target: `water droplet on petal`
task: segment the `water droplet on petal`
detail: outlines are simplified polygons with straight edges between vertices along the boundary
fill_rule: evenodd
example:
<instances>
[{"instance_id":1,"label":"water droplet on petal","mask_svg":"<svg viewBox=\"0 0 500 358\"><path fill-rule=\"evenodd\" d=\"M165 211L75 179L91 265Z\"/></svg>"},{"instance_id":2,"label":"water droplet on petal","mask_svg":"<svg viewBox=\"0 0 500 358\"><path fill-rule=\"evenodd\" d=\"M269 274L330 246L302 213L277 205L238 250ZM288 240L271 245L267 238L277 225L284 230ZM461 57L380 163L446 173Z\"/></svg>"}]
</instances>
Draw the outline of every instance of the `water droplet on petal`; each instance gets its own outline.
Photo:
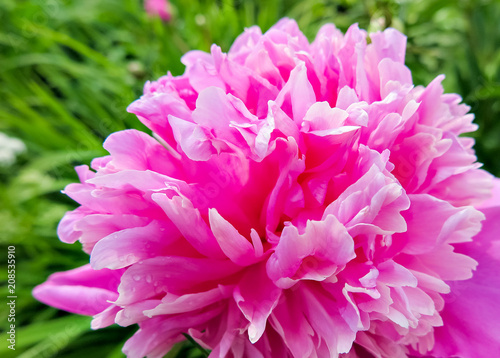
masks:
<instances>
[{"instance_id":1,"label":"water droplet on petal","mask_svg":"<svg viewBox=\"0 0 500 358\"><path fill-rule=\"evenodd\" d=\"M135 255L133 254L129 254L127 255L126 255L125 259L126 263L130 265L131 264L135 263L136 259L135 261Z\"/></svg>"}]
</instances>

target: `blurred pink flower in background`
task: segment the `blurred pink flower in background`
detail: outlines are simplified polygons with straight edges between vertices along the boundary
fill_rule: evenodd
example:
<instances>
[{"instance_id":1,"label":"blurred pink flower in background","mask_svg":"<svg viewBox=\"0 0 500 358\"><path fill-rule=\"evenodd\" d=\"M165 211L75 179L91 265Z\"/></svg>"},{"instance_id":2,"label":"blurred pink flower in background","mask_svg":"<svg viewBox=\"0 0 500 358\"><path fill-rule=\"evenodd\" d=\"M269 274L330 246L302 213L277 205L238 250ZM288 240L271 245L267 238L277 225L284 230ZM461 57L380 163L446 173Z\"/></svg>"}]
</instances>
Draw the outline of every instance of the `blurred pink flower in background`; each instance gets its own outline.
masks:
<instances>
[{"instance_id":1,"label":"blurred pink flower in background","mask_svg":"<svg viewBox=\"0 0 500 358\"><path fill-rule=\"evenodd\" d=\"M168 22L171 18L171 12L170 3L166 0L144 0L144 6L147 13L151 16L158 16L163 20Z\"/></svg>"},{"instance_id":2,"label":"blurred pink flower in background","mask_svg":"<svg viewBox=\"0 0 500 358\"><path fill-rule=\"evenodd\" d=\"M414 86L409 69L404 64L406 38L394 28L371 34L368 45L366 32L353 25L344 35L331 24L323 26L310 44L293 20L283 19L263 35L258 27L247 28L226 54L215 44L209 54L194 50L182 57L186 73L176 77L169 74L145 85L143 96L128 107L153 132L153 136L131 129L110 135L103 146L111 154L77 168L81 183L69 185L64 192L82 206L64 216L57 230L62 241L69 243L80 241L90 257L90 265L68 272L55 274L33 292L40 301L68 311L95 316L91 327L139 324L139 329L123 348L128 357L161 357L187 334L211 351L211 357L455 357L470 358L500 356L500 237L500 182L479 167L472 147L474 140L460 135L477 129L468 108L456 94L444 94L440 76L426 87Z\"/></svg>"}]
</instances>

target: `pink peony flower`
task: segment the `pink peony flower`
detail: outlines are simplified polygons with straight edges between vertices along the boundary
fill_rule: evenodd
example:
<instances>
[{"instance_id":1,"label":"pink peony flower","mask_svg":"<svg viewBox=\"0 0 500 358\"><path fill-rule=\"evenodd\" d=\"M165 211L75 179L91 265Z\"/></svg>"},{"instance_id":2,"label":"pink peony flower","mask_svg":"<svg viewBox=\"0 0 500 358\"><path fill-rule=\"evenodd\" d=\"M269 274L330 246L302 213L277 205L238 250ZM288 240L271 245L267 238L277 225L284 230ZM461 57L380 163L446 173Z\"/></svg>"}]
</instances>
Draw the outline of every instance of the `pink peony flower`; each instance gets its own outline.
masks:
<instances>
[{"instance_id":1,"label":"pink peony flower","mask_svg":"<svg viewBox=\"0 0 500 358\"><path fill-rule=\"evenodd\" d=\"M146 12L151 16L158 16L163 20L168 22L171 18L171 12L170 3L166 0L145 0L144 5Z\"/></svg>"},{"instance_id":2,"label":"pink peony flower","mask_svg":"<svg viewBox=\"0 0 500 358\"><path fill-rule=\"evenodd\" d=\"M500 356L500 236L500 181L481 169L472 148L474 140L460 135L477 129L472 116L457 94L443 94L442 75L425 87L414 87L409 69L404 64L406 38L394 28L371 34L369 45L366 33L353 24L344 35L331 24L323 26L310 44L293 20L283 19L263 35L258 27L248 28L235 42L227 54L214 44L210 54L192 50L182 58L186 73L176 77L169 74L144 86L144 95L127 109L153 131L153 137L133 129L114 133L103 144L109 155L77 168L81 183L69 185L64 192L82 206L64 216L57 231L62 241L69 243L80 241L90 257L90 265L68 272L55 274L33 291L36 299L67 311L94 316L92 327L96 329L116 323L123 326L138 324L140 328L122 349L128 357L161 357L187 334L211 352L211 357L452 357L471 358Z\"/></svg>"}]
</instances>

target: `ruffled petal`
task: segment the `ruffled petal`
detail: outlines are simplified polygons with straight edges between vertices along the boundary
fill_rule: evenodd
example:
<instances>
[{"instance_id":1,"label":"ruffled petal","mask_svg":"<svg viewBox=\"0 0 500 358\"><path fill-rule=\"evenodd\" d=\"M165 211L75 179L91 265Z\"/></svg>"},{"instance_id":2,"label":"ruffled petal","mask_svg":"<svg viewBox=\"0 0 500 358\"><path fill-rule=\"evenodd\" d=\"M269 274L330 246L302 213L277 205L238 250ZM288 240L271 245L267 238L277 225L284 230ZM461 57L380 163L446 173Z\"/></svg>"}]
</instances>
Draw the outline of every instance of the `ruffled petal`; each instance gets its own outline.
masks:
<instances>
[{"instance_id":1,"label":"ruffled petal","mask_svg":"<svg viewBox=\"0 0 500 358\"><path fill-rule=\"evenodd\" d=\"M94 271L88 264L79 268L64 272L52 274L45 283L37 286L33 291L33 296L40 301L60 309L79 314L93 316L103 311L113 304L109 303L117 299L117 287L119 282L120 272L108 270Z\"/></svg>"}]
</instances>

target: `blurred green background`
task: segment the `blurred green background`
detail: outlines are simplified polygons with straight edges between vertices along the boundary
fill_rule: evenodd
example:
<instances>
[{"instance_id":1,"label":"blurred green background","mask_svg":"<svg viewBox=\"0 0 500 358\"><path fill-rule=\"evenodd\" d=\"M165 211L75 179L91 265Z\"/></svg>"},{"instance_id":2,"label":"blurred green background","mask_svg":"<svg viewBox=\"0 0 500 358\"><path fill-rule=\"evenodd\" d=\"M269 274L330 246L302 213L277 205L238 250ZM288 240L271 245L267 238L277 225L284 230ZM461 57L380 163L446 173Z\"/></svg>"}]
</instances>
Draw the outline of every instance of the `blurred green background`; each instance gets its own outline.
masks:
<instances>
[{"instance_id":1,"label":"blurred green background","mask_svg":"<svg viewBox=\"0 0 500 358\"><path fill-rule=\"evenodd\" d=\"M304 33L312 40L322 23L332 22L344 32L351 23L358 22L362 28L375 32L391 25L408 35L407 65L412 69L414 83L426 85L438 74L446 74L444 85L447 92L458 92L471 107L481 128L473 135L479 140L475 148L479 159L490 172L500 176L500 29L500 3L496 1L436 1L374 0L360 1L296 0L216 1L172 0L173 19L167 23L147 15L140 0L30 0L1 0L0 8L0 131L23 141L27 149L12 163L0 164L0 276L2 280L0 326L3 330L8 324L6 307L7 245L15 245L17 260L17 343L15 353L7 349L5 332L0 337L0 356L25 358L54 357L76 358L81 357L111 358L122 357L121 346L137 327L112 327L97 332L89 331L89 318L65 313L36 302L31 296L32 288L45 280L50 273L70 269L88 262L88 256L80 251L79 244L65 245L56 238L56 226L65 211L73 209L77 205L59 192L65 185L76 180L73 167L105 153L101 146L104 139L112 132L127 128L144 129L137 119L125 111L127 105L140 96L145 81L158 78L169 70L174 74L182 74L181 55L191 49L208 50L212 43L217 43L226 51L243 28L256 24L265 31L280 18L286 16L296 19ZM200 357L203 353L189 342L177 347L168 357Z\"/></svg>"}]
</instances>

